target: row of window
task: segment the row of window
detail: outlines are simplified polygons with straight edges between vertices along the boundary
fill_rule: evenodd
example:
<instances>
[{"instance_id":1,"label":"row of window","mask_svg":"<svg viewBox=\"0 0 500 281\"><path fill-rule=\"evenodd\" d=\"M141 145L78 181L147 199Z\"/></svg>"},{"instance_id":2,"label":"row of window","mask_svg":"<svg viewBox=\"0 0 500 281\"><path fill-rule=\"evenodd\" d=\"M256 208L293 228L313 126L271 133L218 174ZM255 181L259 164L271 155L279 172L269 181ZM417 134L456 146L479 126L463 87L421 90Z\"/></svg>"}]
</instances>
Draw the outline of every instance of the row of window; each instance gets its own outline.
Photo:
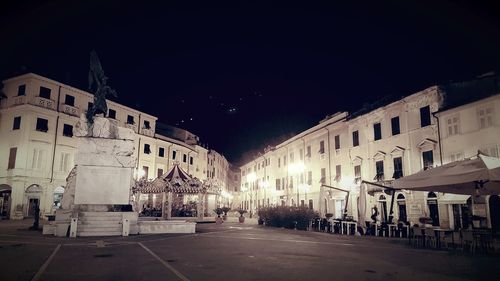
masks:
<instances>
[{"instance_id":1,"label":"row of window","mask_svg":"<svg viewBox=\"0 0 500 281\"><path fill-rule=\"evenodd\" d=\"M49 129L48 124L48 120L43 118L37 118L35 130L37 131L44 132L48 132ZM63 124L63 130L62 135L68 137L72 137L73 135L73 126L68 124ZM20 116L15 116L13 122L12 130L19 130L21 127L22 117Z\"/></svg>"},{"instance_id":2,"label":"row of window","mask_svg":"<svg viewBox=\"0 0 500 281\"><path fill-rule=\"evenodd\" d=\"M394 174L393 172L392 178L397 179L403 177L403 164L402 157L394 157L393 160ZM433 167L434 163L433 156L433 150L422 152L423 168L425 170ZM276 179L275 182L276 190L283 190L287 185L287 179L288 181L288 187L293 189L293 176L290 176L289 179L286 177ZM382 181L385 179L384 170L384 161L380 160L375 162L376 174L374 180L378 181ZM361 165L354 165L354 181L357 185L361 180ZM334 180L338 182L341 180L341 176L342 172L341 165L336 165L336 174ZM326 184L326 169L321 167L321 174L319 183ZM310 185L312 184L312 171L307 171L307 184ZM298 179L300 185L304 183L304 174L301 174ZM256 186L254 183L254 188L258 188L258 183Z\"/></svg>"},{"instance_id":3,"label":"row of window","mask_svg":"<svg viewBox=\"0 0 500 281\"><path fill-rule=\"evenodd\" d=\"M477 116L480 129L488 128L493 126L494 115L493 106L487 106L489 107L479 108L477 112ZM446 131L449 137L450 136L456 135L460 133L460 117L457 115L447 118L445 121Z\"/></svg>"},{"instance_id":4,"label":"row of window","mask_svg":"<svg viewBox=\"0 0 500 281\"><path fill-rule=\"evenodd\" d=\"M151 149L150 144L144 144L144 147L143 152L146 154L151 154ZM165 155L165 150L163 147L159 147L158 152L158 157L164 157ZM177 156L177 151L173 150L175 151L172 151L172 159L175 160ZM191 155L189 158L189 161L190 165L193 165L194 159ZM183 162L186 163L187 163L187 155L185 154L183 154Z\"/></svg>"},{"instance_id":5,"label":"row of window","mask_svg":"<svg viewBox=\"0 0 500 281\"><path fill-rule=\"evenodd\" d=\"M421 127L423 127L431 125L430 109L429 105L424 107L420 108L420 119ZM400 125L400 120L399 116L394 116L396 117L391 118L391 131L393 136L401 134ZM374 140L378 140L382 139L382 127L380 122L373 124L374 136ZM352 146L355 147L360 145L359 136L359 131L357 130L352 132ZM334 135L334 146L335 150L341 149L340 135ZM282 156L284 157L279 157L277 163L279 169L282 165L287 166L287 155ZM319 149L318 154L325 154L325 143L322 139L319 144ZM307 146L305 157L311 157L311 146ZM262 167L259 163L253 167L254 172L265 166L263 161ZM292 151L289 156L289 162L292 163L294 162L294 154ZM300 160L303 161L304 156L302 148L299 151ZM266 163L270 164L270 159L266 159ZM248 169L247 173L250 173L250 169ZM245 175L245 171L243 171L243 176Z\"/></svg>"},{"instance_id":6,"label":"row of window","mask_svg":"<svg viewBox=\"0 0 500 281\"><path fill-rule=\"evenodd\" d=\"M41 86L40 85L39 96L40 97L51 100L51 90L52 89ZM67 94L65 96L64 104L71 106L75 106L75 97L71 95ZM26 85L23 84L18 86L18 96L25 96L26 94ZM110 118L116 119L116 111L112 109L108 109L108 115L106 115ZM135 117L131 115L127 115L127 124L135 124L134 118ZM143 128L146 129L151 129L151 125L149 120L144 120L143 123ZM94 106L92 102L88 102L88 109L90 109Z\"/></svg>"},{"instance_id":7,"label":"row of window","mask_svg":"<svg viewBox=\"0 0 500 281\"><path fill-rule=\"evenodd\" d=\"M34 170L39 170L43 168L44 164L45 150L37 148L34 148L32 156L32 164L31 168ZM71 155L69 152L61 152L59 155L59 165L57 166L58 170L56 171L65 172L69 172L70 168L72 168ZM12 147L14 148L10 148L9 155L8 164L7 169L14 169L16 165L17 147Z\"/></svg>"}]
</instances>

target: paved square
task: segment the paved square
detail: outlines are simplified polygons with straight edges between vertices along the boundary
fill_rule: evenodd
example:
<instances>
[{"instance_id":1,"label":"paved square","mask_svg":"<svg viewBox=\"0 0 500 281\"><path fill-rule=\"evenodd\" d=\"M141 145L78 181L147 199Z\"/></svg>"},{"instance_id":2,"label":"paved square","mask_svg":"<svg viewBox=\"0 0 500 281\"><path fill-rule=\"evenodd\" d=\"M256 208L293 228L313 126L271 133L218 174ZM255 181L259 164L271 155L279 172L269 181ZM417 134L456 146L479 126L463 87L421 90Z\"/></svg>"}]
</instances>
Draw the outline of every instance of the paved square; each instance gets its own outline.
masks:
<instances>
[{"instance_id":1,"label":"paved square","mask_svg":"<svg viewBox=\"0 0 500 281\"><path fill-rule=\"evenodd\" d=\"M0 263L2 267L2 280L228 280L417 280L493 280L499 273L496 267L500 261L498 256L493 257L469 256L441 251L414 249L408 246L407 240L372 237L345 236L271 228L237 223L211 224L198 224L199 233L186 235L156 235L121 237L65 238L42 236L40 232L26 232L27 222L2 222L0 224Z\"/></svg>"}]
</instances>

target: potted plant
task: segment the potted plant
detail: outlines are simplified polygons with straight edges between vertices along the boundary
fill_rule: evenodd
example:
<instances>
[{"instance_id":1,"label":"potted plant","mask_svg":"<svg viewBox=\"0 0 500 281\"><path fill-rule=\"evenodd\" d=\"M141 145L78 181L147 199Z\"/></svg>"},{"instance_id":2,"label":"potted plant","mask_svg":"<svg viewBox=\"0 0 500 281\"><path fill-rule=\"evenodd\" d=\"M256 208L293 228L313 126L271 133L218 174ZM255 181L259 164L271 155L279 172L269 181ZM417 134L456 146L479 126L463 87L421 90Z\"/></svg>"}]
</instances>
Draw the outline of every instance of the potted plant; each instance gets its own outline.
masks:
<instances>
[{"instance_id":1,"label":"potted plant","mask_svg":"<svg viewBox=\"0 0 500 281\"><path fill-rule=\"evenodd\" d=\"M226 221L227 219L227 212L231 210L229 207L223 207L221 208L224 214L223 216L223 220Z\"/></svg>"},{"instance_id":2,"label":"potted plant","mask_svg":"<svg viewBox=\"0 0 500 281\"><path fill-rule=\"evenodd\" d=\"M222 224L223 220L220 216L220 215L224 213L223 212L222 208L219 207L214 210L214 211L217 215L216 220L216 224Z\"/></svg>"},{"instance_id":3,"label":"potted plant","mask_svg":"<svg viewBox=\"0 0 500 281\"><path fill-rule=\"evenodd\" d=\"M239 209L238 212L240 214L239 221L240 223L244 223L245 219L246 218L242 215L248 211L241 209Z\"/></svg>"}]
</instances>

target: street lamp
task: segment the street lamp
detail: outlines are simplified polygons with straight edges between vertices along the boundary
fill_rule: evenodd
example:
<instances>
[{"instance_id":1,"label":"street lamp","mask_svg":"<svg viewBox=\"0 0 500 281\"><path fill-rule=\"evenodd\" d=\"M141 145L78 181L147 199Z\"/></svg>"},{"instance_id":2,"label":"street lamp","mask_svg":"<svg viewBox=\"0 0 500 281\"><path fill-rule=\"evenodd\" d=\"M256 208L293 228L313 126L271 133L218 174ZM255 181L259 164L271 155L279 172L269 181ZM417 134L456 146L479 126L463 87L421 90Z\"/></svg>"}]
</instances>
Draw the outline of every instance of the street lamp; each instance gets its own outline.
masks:
<instances>
[{"instance_id":1,"label":"street lamp","mask_svg":"<svg viewBox=\"0 0 500 281\"><path fill-rule=\"evenodd\" d=\"M253 172L248 174L246 179L249 184L251 185L250 192L250 217L252 217L252 211L254 208L255 203L253 199L252 198L253 193L252 193L255 188L254 184L257 179L255 172Z\"/></svg>"}]
</instances>

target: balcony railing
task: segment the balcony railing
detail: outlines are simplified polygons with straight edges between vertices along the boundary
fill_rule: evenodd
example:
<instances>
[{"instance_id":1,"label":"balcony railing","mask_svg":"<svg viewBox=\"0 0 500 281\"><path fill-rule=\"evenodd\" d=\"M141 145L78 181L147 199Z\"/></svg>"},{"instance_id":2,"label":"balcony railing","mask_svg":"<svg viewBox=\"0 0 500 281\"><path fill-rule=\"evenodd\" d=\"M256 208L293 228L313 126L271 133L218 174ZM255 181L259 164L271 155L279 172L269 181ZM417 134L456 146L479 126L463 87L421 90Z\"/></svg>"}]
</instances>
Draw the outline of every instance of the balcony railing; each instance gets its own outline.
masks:
<instances>
[{"instance_id":1,"label":"balcony railing","mask_svg":"<svg viewBox=\"0 0 500 281\"><path fill-rule=\"evenodd\" d=\"M26 103L26 96L15 96L11 98L9 98L10 102L9 106L11 107L21 105Z\"/></svg>"},{"instance_id":2,"label":"balcony railing","mask_svg":"<svg viewBox=\"0 0 500 281\"><path fill-rule=\"evenodd\" d=\"M151 129L147 129L143 127L141 130L141 132L142 134L147 136L154 137L154 130L150 128Z\"/></svg>"},{"instance_id":3,"label":"balcony railing","mask_svg":"<svg viewBox=\"0 0 500 281\"><path fill-rule=\"evenodd\" d=\"M60 111L69 115L76 116L78 117L80 114L80 110L76 107L69 105L65 104L61 104L60 107Z\"/></svg>"},{"instance_id":4,"label":"balcony railing","mask_svg":"<svg viewBox=\"0 0 500 281\"><path fill-rule=\"evenodd\" d=\"M37 96L35 97L34 97L31 103L31 104L49 109L54 110L55 110L55 101L41 97Z\"/></svg>"},{"instance_id":5,"label":"balcony railing","mask_svg":"<svg viewBox=\"0 0 500 281\"><path fill-rule=\"evenodd\" d=\"M135 124L125 123L125 128L127 128L131 129L135 132L136 131L136 127L137 127Z\"/></svg>"}]
</instances>

